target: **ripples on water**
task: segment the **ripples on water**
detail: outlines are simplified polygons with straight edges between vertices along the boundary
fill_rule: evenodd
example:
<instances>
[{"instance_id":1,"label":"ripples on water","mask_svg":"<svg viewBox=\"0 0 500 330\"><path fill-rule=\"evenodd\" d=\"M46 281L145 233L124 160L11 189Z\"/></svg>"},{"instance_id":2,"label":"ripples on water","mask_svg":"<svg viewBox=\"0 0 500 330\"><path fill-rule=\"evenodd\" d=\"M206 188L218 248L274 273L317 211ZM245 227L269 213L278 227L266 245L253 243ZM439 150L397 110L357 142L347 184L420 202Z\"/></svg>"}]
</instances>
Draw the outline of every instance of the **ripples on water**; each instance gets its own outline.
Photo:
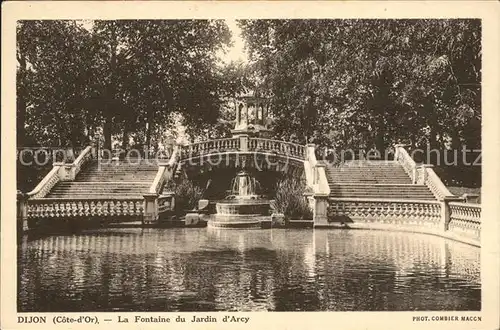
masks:
<instances>
[{"instance_id":1,"label":"ripples on water","mask_svg":"<svg viewBox=\"0 0 500 330\"><path fill-rule=\"evenodd\" d=\"M221 230L206 228L187 228L183 229L117 229L88 231L78 235L54 236L30 240L25 237L19 249L19 276L18 311L218 311L296 311L441 310L480 310L480 248L423 234L353 230Z\"/></svg>"}]
</instances>

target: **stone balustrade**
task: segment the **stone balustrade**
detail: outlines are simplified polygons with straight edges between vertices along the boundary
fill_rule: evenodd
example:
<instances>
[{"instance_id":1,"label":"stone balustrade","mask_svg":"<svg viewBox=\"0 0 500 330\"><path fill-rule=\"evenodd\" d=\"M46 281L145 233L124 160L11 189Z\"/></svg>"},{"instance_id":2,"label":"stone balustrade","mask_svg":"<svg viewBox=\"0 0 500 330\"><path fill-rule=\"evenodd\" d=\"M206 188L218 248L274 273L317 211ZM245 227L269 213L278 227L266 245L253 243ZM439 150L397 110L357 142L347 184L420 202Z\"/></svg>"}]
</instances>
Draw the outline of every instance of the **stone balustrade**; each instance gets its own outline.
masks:
<instances>
[{"instance_id":1,"label":"stone balustrade","mask_svg":"<svg viewBox=\"0 0 500 330\"><path fill-rule=\"evenodd\" d=\"M396 223L401 221L414 222L424 225L438 228L441 216L441 203L437 201L407 200L398 200L372 199L368 200L362 199L329 198L329 205L328 216L330 220L348 218L353 221L372 222L386 222Z\"/></svg>"},{"instance_id":2,"label":"stone balustrade","mask_svg":"<svg viewBox=\"0 0 500 330\"><path fill-rule=\"evenodd\" d=\"M165 192L159 196L158 199L158 211L159 215L160 215L167 212L173 211L175 207L175 194L172 192Z\"/></svg>"},{"instance_id":3,"label":"stone balustrade","mask_svg":"<svg viewBox=\"0 0 500 330\"><path fill-rule=\"evenodd\" d=\"M418 165L415 162L405 149L403 145L397 144L395 147L395 160L400 163L405 171L410 177L412 179L412 183L417 184L426 185L438 200L442 200L447 197L453 197L454 195L449 191L433 169L433 165L426 164Z\"/></svg>"},{"instance_id":4,"label":"stone balustrade","mask_svg":"<svg viewBox=\"0 0 500 330\"><path fill-rule=\"evenodd\" d=\"M421 165L421 180L422 184L426 185L431 191L438 200L442 200L447 197L452 197L454 196L448 189L437 175L433 169L431 165Z\"/></svg>"},{"instance_id":5,"label":"stone balustrade","mask_svg":"<svg viewBox=\"0 0 500 330\"><path fill-rule=\"evenodd\" d=\"M180 158L181 149L175 147L168 163L159 163L158 171L148 193L144 195L144 217L143 221L146 223L154 223L158 221L161 214L165 212L173 210L175 198L175 193L164 193L160 194L166 182L172 179Z\"/></svg>"},{"instance_id":6,"label":"stone balustrade","mask_svg":"<svg viewBox=\"0 0 500 330\"><path fill-rule=\"evenodd\" d=\"M27 194L27 199L38 198L42 198L46 196L50 191L60 180L60 172L63 165L59 163L54 164L52 169L39 183L34 189Z\"/></svg>"},{"instance_id":7,"label":"stone balustrade","mask_svg":"<svg viewBox=\"0 0 500 330\"><path fill-rule=\"evenodd\" d=\"M262 138L249 138L248 143L248 151L268 151L275 152L281 155L284 155L301 159L305 159L306 150L305 146L293 143L277 140L268 139Z\"/></svg>"},{"instance_id":8,"label":"stone balustrade","mask_svg":"<svg viewBox=\"0 0 500 330\"><path fill-rule=\"evenodd\" d=\"M224 152L269 152L284 156L291 157L304 160L306 156L306 150L305 146L293 143L283 141L261 138L254 138L247 135L238 135L240 136L230 138L211 140L189 144L181 147L181 155L180 159L183 160L194 157Z\"/></svg>"},{"instance_id":9,"label":"stone balustrade","mask_svg":"<svg viewBox=\"0 0 500 330\"><path fill-rule=\"evenodd\" d=\"M479 245L480 241L481 219L481 205L459 202L456 197L447 197L440 201L407 200L375 199L333 198L329 198L328 215L328 223L342 223L349 226L361 224L380 225L388 224L398 226L402 228L410 226L416 231L428 232L463 241L470 244Z\"/></svg>"},{"instance_id":10,"label":"stone balustrade","mask_svg":"<svg viewBox=\"0 0 500 330\"><path fill-rule=\"evenodd\" d=\"M315 153L315 144L307 144L304 153L305 158L304 165L304 171L305 173L307 186L312 190L312 195L308 197L310 206L313 211L313 215L314 225L325 225L328 220L328 197L330 193L330 189L325 169L325 165L317 161Z\"/></svg>"},{"instance_id":11,"label":"stone balustrade","mask_svg":"<svg viewBox=\"0 0 500 330\"><path fill-rule=\"evenodd\" d=\"M141 198L100 199L59 199L46 198L42 199L34 199L30 200L27 206L27 218L58 218L91 217L104 217L137 216L142 216L144 212L144 200Z\"/></svg>"},{"instance_id":12,"label":"stone balustrade","mask_svg":"<svg viewBox=\"0 0 500 330\"><path fill-rule=\"evenodd\" d=\"M404 148L405 145L400 144L396 144L395 147L395 153L394 160L400 163L403 168L412 180L412 183L416 183L418 178L417 177L418 173L417 172L417 166L415 162L412 158Z\"/></svg>"},{"instance_id":13,"label":"stone balustrade","mask_svg":"<svg viewBox=\"0 0 500 330\"><path fill-rule=\"evenodd\" d=\"M476 238L480 239L481 219L481 205L477 204L464 203L460 202L449 202L449 215L448 230L464 235L469 235Z\"/></svg>"},{"instance_id":14,"label":"stone balustrade","mask_svg":"<svg viewBox=\"0 0 500 330\"><path fill-rule=\"evenodd\" d=\"M212 140L199 142L186 145L181 147L181 154L180 159L182 160L187 159L193 157L197 157L213 153L231 151L240 151L240 137L235 137L233 138L228 138Z\"/></svg>"},{"instance_id":15,"label":"stone balustrade","mask_svg":"<svg viewBox=\"0 0 500 330\"><path fill-rule=\"evenodd\" d=\"M149 194L159 194L165 183L172 179L175 170L179 160L179 156L180 150L179 148L174 148L173 152L168 162L164 163L160 162L158 165L158 171L155 177L149 190Z\"/></svg>"},{"instance_id":16,"label":"stone balustrade","mask_svg":"<svg viewBox=\"0 0 500 330\"><path fill-rule=\"evenodd\" d=\"M45 197L56 184L60 181L70 181L74 180L76 176L79 172L82 166L87 162L93 158L92 147L89 146L84 149L74 161L70 164L58 163L54 163L53 167L49 173L45 176L35 188L27 194L27 199L41 198Z\"/></svg>"}]
</instances>

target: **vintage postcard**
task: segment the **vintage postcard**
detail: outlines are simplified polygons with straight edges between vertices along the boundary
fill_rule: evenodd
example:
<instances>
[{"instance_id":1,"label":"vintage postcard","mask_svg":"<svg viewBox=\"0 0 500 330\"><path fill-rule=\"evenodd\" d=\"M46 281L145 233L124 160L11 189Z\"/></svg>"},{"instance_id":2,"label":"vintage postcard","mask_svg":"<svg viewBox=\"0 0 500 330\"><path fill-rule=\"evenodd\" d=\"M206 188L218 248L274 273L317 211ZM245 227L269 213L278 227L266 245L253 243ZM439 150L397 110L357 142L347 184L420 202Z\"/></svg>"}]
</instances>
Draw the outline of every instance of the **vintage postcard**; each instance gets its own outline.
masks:
<instances>
[{"instance_id":1,"label":"vintage postcard","mask_svg":"<svg viewBox=\"0 0 500 330\"><path fill-rule=\"evenodd\" d=\"M102 2L29 1L2 3L2 204L1 227L1 329L66 329L123 327L137 329L266 329L499 329L499 172L499 53L499 2L299 2L152 2L118 1Z\"/></svg>"}]
</instances>

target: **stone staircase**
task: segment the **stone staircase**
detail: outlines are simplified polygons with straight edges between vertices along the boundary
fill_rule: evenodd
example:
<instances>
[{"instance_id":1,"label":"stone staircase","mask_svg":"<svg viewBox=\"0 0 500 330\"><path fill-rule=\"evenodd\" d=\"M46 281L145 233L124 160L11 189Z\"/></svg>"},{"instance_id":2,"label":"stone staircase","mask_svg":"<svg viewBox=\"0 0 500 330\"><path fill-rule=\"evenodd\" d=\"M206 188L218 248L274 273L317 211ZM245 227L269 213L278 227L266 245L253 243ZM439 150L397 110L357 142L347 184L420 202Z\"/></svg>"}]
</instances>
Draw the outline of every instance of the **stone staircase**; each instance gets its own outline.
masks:
<instances>
[{"instance_id":1,"label":"stone staircase","mask_svg":"<svg viewBox=\"0 0 500 330\"><path fill-rule=\"evenodd\" d=\"M412 184L411 180L399 163L391 161L374 161L359 160L346 162L336 168L327 162L323 162L326 166L325 170L329 184L331 198L351 198L382 199L435 200L434 196L427 186Z\"/></svg>"},{"instance_id":2,"label":"stone staircase","mask_svg":"<svg viewBox=\"0 0 500 330\"><path fill-rule=\"evenodd\" d=\"M58 182L45 198L54 198L91 199L122 197L142 198L143 194L148 192L158 170L158 166L152 163L150 164L145 161L133 160L116 162L100 161L94 160L88 164L76 177L74 181L66 181Z\"/></svg>"}]
</instances>

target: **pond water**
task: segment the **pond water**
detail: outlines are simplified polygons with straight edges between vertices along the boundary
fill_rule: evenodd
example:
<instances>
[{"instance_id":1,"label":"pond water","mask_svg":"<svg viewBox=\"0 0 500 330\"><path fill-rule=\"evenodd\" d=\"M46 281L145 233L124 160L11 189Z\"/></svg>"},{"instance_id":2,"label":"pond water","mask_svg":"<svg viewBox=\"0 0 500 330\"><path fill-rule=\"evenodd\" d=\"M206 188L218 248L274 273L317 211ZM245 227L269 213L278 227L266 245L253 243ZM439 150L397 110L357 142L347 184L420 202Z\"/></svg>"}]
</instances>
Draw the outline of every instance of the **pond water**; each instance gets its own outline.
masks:
<instances>
[{"instance_id":1,"label":"pond water","mask_svg":"<svg viewBox=\"0 0 500 330\"><path fill-rule=\"evenodd\" d=\"M283 229L261 230L224 230L213 228L169 228L165 229L110 229L90 230L74 235L64 235L35 238L24 237L18 249L18 312L67 311L313 311L426 310L481 310L480 269L480 248L429 235L380 231Z\"/></svg>"}]
</instances>

